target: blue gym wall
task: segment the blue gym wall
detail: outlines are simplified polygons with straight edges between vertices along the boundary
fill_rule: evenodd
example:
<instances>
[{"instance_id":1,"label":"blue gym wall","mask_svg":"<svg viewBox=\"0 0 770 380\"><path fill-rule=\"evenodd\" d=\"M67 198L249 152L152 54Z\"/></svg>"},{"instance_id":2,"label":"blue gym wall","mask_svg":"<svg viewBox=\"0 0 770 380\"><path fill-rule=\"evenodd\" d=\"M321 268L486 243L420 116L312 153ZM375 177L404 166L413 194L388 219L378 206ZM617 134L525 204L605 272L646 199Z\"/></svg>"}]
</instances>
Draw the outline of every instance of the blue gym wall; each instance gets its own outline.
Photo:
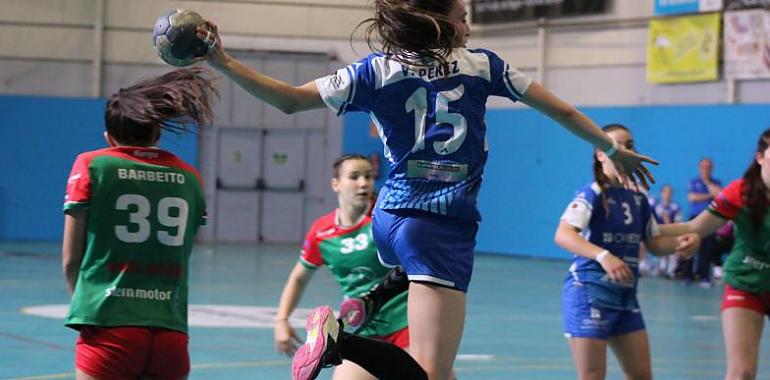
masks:
<instances>
[{"instance_id":1,"label":"blue gym wall","mask_svg":"<svg viewBox=\"0 0 770 380\"><path fill-rule=\"evenodd\" d=\"M487 112L488 137L490 152L478 204L483 218L477 238L477 250L483 252L556 258L567 258L568 254L555 246L552 240L560 215L578 187L592 181L591 162L591 148L547 118L530 109L496 109ZM661 161L661 166L653 169L658 184L653 186L652 193L657 196L661 184L670 184L674 187L675 199L684 209L686 218L689 210L686 200L686 183L697 174L698 161L705 156L711 157L715 164L714 175L725 183L740 176L752 157L758 135L770 125L770 105L667 106L580 108L600 125L621 123L631 127L639 151ZM368 135L369 118L364 114L346 115L343 148L346 152L383 152L379 140ZM385 167L381 177L387 176Z\"/></svg>"},{"instance_id":2,"label":"blue gym wall","mask_svg":"<svg viewBox=\"0 0 770 380\"><path fill-rule=\"evenodd\" d=\"M104 129L103 118L105 99L90 99L8 96L0 96L0 140L4 145L0 152L0 233L0 240L57 240L61 238L63 223L62 207L66 181L73 162L78 153L107 146L102 137ZM167 134L161 140L161 146L176 153L185 161L195 164L197 152L197 137L193 134L178 136Z\"/></svg>"}]
</instances>

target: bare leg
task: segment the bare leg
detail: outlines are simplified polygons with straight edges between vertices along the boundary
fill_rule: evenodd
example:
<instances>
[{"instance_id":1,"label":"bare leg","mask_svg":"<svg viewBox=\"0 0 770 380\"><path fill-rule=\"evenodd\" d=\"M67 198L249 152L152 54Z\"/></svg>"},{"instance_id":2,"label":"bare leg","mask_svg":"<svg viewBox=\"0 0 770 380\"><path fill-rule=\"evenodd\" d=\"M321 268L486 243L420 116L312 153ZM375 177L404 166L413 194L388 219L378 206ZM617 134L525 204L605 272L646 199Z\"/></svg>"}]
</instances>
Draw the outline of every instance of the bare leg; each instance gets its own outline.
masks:
<instances>
[{"instance_id":1,"label":"bare leg","mask_svg":"<svg viewBox=\"0 0 770 380\"><path fill-rule=\"evenodd\" d=\"M608 343L618 359L624 372L626 380L652 380L651 359L648 336L646 330L640 330L626 334L611 337Z\"/></svg>"},{"instance_id":2,"label":"bare leg","mask_svg":"<svg viewBox=\"0 0 770 380\"><path fill-rule=\"evenodd\" d=\"M606 354L607 342L601 339L585 338L568 338L569 345L576 368L579 380L604 380L606 373Z\"/></svg>"},{"instance_id":3,"label":"bare leg","mask_svg":"<svg viewBox=\"0 0 770 380\"><path fill-rule=\"evenodd\" d=\"M722 317L723 332L726 347L727 363L727 369L726 380L752 380L756 378L760 340L762 333L764 321L764 316L750 309L734 307L723 310Z\"/></svg>"},{"instance_id":4,"label":"bare leg","mask_svg":"<svg viewBox=\"0 0 770 380\"><path fill-rule=\"evenodd\" d=\"M454 361L458 351L461 338L463 332L466 309L466 294L460 291L425 283L412 282L409 287L408 308L408 316L410 331L410 353L427 373L430 380L446 380L450 378Z\"/></svg>"}]
</instances>

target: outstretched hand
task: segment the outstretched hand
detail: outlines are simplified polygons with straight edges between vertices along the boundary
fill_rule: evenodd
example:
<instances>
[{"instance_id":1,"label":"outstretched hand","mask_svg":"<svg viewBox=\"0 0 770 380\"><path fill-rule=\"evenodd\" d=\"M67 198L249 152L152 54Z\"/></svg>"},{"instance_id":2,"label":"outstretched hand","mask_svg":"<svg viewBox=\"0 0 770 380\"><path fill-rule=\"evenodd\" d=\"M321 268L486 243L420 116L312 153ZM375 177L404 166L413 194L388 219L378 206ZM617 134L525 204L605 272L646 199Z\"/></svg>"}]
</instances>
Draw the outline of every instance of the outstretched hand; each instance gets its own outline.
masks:
<instances>
[{"instance_id":1,"label":"outstretched hand","mask_svg":"<svg viewBox=\"0 0 770 380\"><path fill-rule=\"evenodd\" d=\"M618 180L628 188L634 185L640 185L646 189L649 189L649 185L656 182L654 177L648 168L643 165L646 163L660 165L658 161L646 156L639 154L632 150L619 146L617 151L611 158L614 163L619 176Z\"/></svg>"},{"instance_id":2,"label":"outstretched hand","mask_svg":"<svg viewBox=\"0 0 770 380\"><path fill-rule=\"evenodd\" d=\"M229 56L224 49L218 30L218 26L209 19L205 19L205 25L198 26L196 36L207 45L209 46L209 54L203 56L198 58L199 61L207 61L213 65L223 64L229 57Z\"/></svg>"}]
</instances>

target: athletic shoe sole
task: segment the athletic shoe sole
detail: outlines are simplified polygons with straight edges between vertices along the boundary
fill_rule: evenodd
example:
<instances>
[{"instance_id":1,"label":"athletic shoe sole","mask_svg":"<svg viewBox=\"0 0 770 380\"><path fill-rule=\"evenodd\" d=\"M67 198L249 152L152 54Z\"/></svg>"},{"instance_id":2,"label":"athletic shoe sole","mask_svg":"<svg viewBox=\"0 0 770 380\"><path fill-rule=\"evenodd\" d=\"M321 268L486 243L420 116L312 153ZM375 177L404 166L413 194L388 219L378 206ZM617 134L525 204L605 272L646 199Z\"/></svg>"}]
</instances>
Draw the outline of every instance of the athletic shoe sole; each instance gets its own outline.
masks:
<instances>
[{"instance_id":1,"label":"athletic shoe sole","mask_svg":"<svg viewBox=\"0 0 770 380\"><path fill-rule=\"evenodd\" d=\"M312 310L308 316L306 324L307 334L307 339L305 343L295 354L292 363L292 380L311 380L317 377L324 365L324 359L328 349L336 344L336 340L339 334L339 325L334 316L331 307L327 306L322 306Z\"/></svg>"}]
</instances>

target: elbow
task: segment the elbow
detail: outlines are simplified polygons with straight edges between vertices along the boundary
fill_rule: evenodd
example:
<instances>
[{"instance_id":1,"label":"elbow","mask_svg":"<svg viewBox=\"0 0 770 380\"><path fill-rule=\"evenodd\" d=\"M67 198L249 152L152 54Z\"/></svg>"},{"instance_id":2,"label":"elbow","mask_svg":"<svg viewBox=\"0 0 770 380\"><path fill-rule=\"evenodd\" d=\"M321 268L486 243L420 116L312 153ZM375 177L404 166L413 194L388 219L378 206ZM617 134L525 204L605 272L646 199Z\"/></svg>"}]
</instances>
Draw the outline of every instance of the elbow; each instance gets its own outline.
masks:
<instances>
[{"instance_id":1,"label":"elbow","mask_svg":"<svg viewBox=\"0 0 770 380\"><path fill-rule=\"evenodd\" d=\"M285 104L278 106L278 109L286 115L292 115L298 112L299 111L299 107L297 107L297 105L293 103L289 104Z\"/></svg>"},{"instance_id":2,"label":"elbow","mask_svg":"<svg viewBox=\"0 0 770 380\"><path fill-rule=\"evenodd\" d=\"M566 104L558 108L553 111L553 116L555 119L563 121L576 119L581 114L579 110L573 106Z\"/></svg>"},{"instance_id":3,"label":"elbow","mask_svg":"<svg viewBox=\"0 0 770 380\"><path fill-rule=\"evenodd\" d=\"M276 107L286 115L291 115L299 112L304 110L308 108L306 104L307 102L306 98L300 88L295 87L291 87L285 93L284 91L284 96L280 100L280 104L276 104Z\"/></svg>"},{"instance_id":4,"label":"elbow","mask_svg":"<svg viewBox=\"0 0 770 380\"><path fill-rule=\"evenodd\" d=\"M564 234L560 232L558 229L554 236L553 241L556 245L562 248L564 247Z\"/></svg>"}]
</instances>

